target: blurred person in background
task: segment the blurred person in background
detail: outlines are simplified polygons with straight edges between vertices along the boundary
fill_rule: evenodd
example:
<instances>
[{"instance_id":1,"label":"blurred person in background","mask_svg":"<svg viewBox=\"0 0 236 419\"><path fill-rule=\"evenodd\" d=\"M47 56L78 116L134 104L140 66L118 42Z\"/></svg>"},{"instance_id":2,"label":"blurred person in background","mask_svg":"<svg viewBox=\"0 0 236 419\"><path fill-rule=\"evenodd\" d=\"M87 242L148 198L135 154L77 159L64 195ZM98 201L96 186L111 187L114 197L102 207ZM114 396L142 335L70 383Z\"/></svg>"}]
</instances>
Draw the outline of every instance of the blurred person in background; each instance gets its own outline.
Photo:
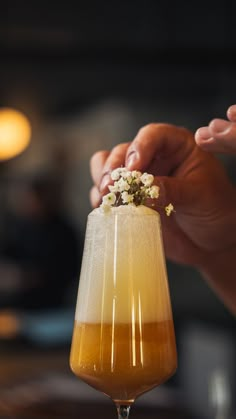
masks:
<instances>
[{"instance_id":1,"label":"blurred person in background","mask_svg":"<svg viewBox=\"0 0 236 419\"><path fill-rule=\"evenodd\" d=\"M0 258L0 303L2 308L7 307L24 310L38 310L60 308L66 303L66 297L70 289L77 282L80 265L82 245L80 235L64 215L62 209L62 196L60 183L52 177L47 175L41 175L27 181L20 187L19 194L15 210L5 218Z\"/></svg>"}]
</instances>

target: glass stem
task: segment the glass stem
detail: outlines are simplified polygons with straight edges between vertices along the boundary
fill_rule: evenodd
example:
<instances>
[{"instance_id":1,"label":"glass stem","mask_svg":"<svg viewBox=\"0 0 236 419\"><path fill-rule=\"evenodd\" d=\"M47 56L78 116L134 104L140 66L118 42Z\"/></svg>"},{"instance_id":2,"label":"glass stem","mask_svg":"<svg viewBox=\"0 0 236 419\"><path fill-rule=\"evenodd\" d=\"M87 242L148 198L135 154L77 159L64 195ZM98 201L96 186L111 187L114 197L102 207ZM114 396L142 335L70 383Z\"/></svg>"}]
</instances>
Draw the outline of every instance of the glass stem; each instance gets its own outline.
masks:
<instances>
[{"instance_id":1,"label":"glass stem","mask_svg":"<svg viewBox=\"0 0 236 419\"><path fill-rule=\"evenodd\" d=\"M128 405L120 405L118 404L116 405L118 414L118 419L128 419L129 417L130 407L132 406Z\"/></svg>"}]
</instances>

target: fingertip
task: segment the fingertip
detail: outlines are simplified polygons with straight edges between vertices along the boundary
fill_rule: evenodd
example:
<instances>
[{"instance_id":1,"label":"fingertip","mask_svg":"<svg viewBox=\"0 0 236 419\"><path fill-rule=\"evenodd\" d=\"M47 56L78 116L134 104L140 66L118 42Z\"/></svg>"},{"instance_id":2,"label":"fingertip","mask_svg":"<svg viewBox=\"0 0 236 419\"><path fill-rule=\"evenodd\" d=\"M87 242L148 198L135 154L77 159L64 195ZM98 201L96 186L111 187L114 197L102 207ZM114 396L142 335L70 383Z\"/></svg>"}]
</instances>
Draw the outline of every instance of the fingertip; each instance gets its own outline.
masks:
<instances>
[{"instance_id":1,"label":"fingertip","mask_svg":"<svg viewBox=\"0 0 236 419\"><path fill-rule=\"evenodd\" d=\"M126 155L126 167L130 170L142 170L148 166L153 157L156 153L163 143L164 132L166 125L162 124L153 123L149 123L138 130L137 134L128 149Z\"/></svg>"},{"instance_id":2,"label":"fingertip","mask_svg":"<svg viewBox=\"0 0 236 419\"><path fill-rule=\"evenodd\" d=\"M198 128L196 132L195 133L195 141L198 143L202 141L208 140L211 136L209 129L209 127L205 126L203 127Z\"/></svg>"},{"instance_id":3,"label":"fingertip","mask_svg":"<svg viewBox=\"0 0 236 419\"><path fill-rule=\"evenodd\" d=\"M227 116L228 118L231 122L236 122L236 105L232 105L228 108L227 112Z\"/></svg>"}]
</instances>

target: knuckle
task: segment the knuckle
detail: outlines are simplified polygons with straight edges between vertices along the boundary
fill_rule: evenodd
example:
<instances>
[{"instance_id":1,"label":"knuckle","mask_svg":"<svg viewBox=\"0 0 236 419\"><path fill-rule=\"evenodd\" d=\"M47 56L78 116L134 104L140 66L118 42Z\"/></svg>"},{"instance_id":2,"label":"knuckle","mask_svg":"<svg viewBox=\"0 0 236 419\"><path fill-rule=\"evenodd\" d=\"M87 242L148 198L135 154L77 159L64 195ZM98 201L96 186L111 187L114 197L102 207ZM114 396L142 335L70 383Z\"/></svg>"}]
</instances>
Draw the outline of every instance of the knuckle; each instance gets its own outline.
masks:
<instances>
[{"instance_id":1,"label":"knuckle","mask_svg":"<svg viewBox=\"0 0 236 419\"><path fill-rule=\"evenodd\" d=\"M140 128L138 134L142 136L147 136L156 134L158 132L164 132L171 126L170 124L162 123L156 123L152 122L150 123L149 123Z\"/></svg>"},{"instance_id":2,"label":"knuckle","mask_svg":"<svg viewBox=\"0 0 236 419\"><path fill-rule=\"evenodd\" d=\"M154 123L149 123L145 125L139 129L139 133L142 134L146 134L150 132L151 132L157 128L158 124Z\"/></svg>"}]
</instances>

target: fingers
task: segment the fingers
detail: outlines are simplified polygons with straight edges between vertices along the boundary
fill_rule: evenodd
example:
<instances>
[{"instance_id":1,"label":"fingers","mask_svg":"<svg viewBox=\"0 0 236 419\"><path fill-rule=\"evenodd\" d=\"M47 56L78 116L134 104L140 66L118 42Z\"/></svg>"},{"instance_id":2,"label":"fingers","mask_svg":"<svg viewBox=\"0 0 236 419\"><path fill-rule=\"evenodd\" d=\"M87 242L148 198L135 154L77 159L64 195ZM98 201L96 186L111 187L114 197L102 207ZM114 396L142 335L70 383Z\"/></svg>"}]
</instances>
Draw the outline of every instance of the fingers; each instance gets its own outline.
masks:
<instances>
[{"instance_id":1,"label":"fingers","mask_svg":"<svg viewBox=\"0 0 236 419\"><path fill-rule=\"evenodd\" d=\"M95 154L91 160L91 171L93 180L102 195L107 191L107 187L111 182L110 173L113 169L121 166L125 166L131 170L137 170L148 171L153 174L161 176L169 174L181 164L191 152L195 145L192 133L186 129L166 124L150 124L141 128L134 140L130 143L122 143L113 148L110 153L107 151L102 151Z\"/></svg>"},{"instance_id":2,"label":"fingers","mask_svg":"<svg viewBox=\"0 0 236 419\"><path fill-rule=\"evenodd\" d=\"M213 119L207 127L203 127L198 129L195 134L195 140L198 145L206 151L228 153L236 153L236 123L222 119Z\"/></svg>"},{"instance_id":3,"label":"fingers","mask_svg":"<svg viewBox=\"0 0 236 419\"><path fill-rule=\"evenodd\" d=\"M102 176L103 170L106 160L110 154L109 151L99 151L94 154L90 160L90 170L92 178L94 185L91 189L90 194L90 200L92 207L96 207L100 204L101 200L101 195L99 189L100 184Z\"/></svg>"},{"instance_id":4,"label":"fingers","mask_svg":"<svg viewBox=\"0 0 236 419\"><path fill-rule=\"evenodd\" d=\"M195 134L195 140L198 146L199 146L206 151L214 152L229 153L236 153L236 105L233 105L228 108L227 112L227 116L229 120L221 119L216 118L211 121L208 126L199 128Z\"/></svg>"},{"instance_id":5,"label":"fingers","mask_svg":"<svg viewBox=\"0 0 236 419\"><path fill-rule=\"evenodd\" d=\"M106 191L108 184L111 183L111 179L110 174L113 169L123 166L125 166L125 158L127 149L129 145L129 143L121 143L113 148L109 154L106 160L102 170L101 178L99 188L101 192L102 192Z\"/></svg>"},{"instance_id":6,"label":"fingers","mask_svg":"<svg viewBox=\"0 0 236 419\"><path fill-rule=\"evenodd\" d=\"M211 134L208 126L205 126L198 129L195 134L195 141L196 141L198 145L203 141L206 141L210 139L211 138Z\"/></svg>"},{"instance_id":7,"label":"fingers","mask_svg":"<svg viewBox=\"0 0 236 419\"><path fill-rule=\"evenodd\" d=\"M229 129L232 125L233 124L229 121L223 119L219 119L215 118L209 124L209 130L212 136L217 136L218 134L221 136L223 136Z\"/></svg>"},{"instance_id":8,"label":"fingers","mask_svg":"<svg viewBox=\"0 0 236 419\"><path fill-rule=\"evenodd\" d=\"M95 186L93 186L90 191L90 201L93 208L94 206L94 208L99 206L101 202L101 195L98 188Z\"/></svg>"},{"instance_id":9,"label":"fingers","mask_svg":"<svg viewBox=\"0 0 236 419\"><path fill-rule=\"evenodd\" d=\"M90 161L90 167L91 175L95 185L100 192L103 193L106 191L108 184L111 183L110 172L114 169L125 165L125 161L126 151L130 143L122 143L112 148L111 152L107 151L99 151L93 155ZM92 195L94 196L95 191Z\"/></svg>"},{"instance_id":10,"label":"fingers","mask_svg":"<svg viewBox=\"0 0 236 419\"><path fill-rule=\"evenodd\" d=\"M127 169L134 170L134 169L143 171L149 169L150 172L155 175L168 175L174 168L178 167L181 163L192 150L194 146L193 137L191 133L186 129L167 124L149 124L141 129L127 150L126 161Z\"/></svg>"},{"instance_id":11,"label":"fingers","mask_svg":"<svg viewBox=\"0 0 236 419\"><path fill-rule=\"evenodd\" d=\"M228 118L231 122L236 122L236 105L232 105L228 108L227 112L227 116Z\"/></svg>"},{"instance_id":12,"label":"fingers","mask_svg":"<svg viewBox=\"0 0 236 419\"><path fill-rule=\"evenodd\" d=\"M216 149L217 152L234 153L236 152L236 123L220 119L214 119L214 120L210 122L209 127L211 134L211 135L214 139L214 143L212 142L211 144L215 143Z\"/></svg>"},{"instance_id":13,"label":"fingers","mask_svg":"<svg viewBox=\"0 0 236 419\"><path fill-rule=\"evenodd\" d=\"M90 160L90 170L93 181L96 186L99 187L100 184L103 171L103 168L105 164L106 160L110 154L109 151L99 151L95 153Z\"/></svg>"}]
</instances>

